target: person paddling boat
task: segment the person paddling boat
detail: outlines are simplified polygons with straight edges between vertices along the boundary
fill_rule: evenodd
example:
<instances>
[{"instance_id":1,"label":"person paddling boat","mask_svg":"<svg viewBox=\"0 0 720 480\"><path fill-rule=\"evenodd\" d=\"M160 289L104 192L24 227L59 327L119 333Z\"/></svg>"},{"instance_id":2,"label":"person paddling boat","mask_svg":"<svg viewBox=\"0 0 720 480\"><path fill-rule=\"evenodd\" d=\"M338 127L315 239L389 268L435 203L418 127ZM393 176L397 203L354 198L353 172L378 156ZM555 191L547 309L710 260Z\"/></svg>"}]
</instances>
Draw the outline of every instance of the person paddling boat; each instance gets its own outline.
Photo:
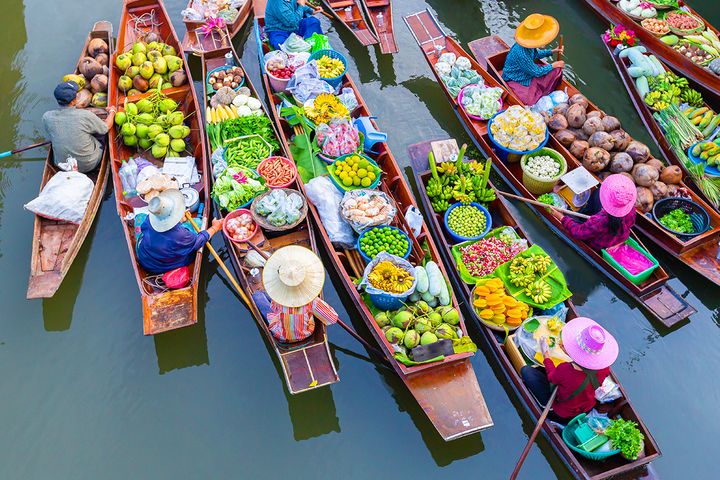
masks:
<instances>
[{"instance_id":1,"label":"person paddling boat","mask_svg":"<svg viewBox=\"0 0 720 480\"><path fill-rule=\"evenodd\" d=\"M505 63L502 76L519 99L526 105L534 105L541 97L549 94L557 89L563 77L564 62L559 60L549 65L541 65L536 62L550 56L554 53L564 53L564 47L559 47L551 50L542 48L554 40L559 32L559 24L557 20L550 16L535 13L528 16L517 28L515 34L516 44L510 48Z\"/></svg>"}]
</instances>

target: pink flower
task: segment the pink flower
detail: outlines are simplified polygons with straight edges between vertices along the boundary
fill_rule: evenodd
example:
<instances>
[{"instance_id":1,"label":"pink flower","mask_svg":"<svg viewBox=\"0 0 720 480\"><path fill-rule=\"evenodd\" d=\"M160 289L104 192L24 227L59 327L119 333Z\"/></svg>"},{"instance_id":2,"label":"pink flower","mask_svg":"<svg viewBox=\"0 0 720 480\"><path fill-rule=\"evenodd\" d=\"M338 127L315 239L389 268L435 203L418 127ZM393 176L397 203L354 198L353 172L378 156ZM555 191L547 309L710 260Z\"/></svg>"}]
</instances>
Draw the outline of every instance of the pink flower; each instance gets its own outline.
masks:
<instances>
[{"instance_id":1,"label":"pink flower","mask_svg":"<svg viewBox=\"0 0 720 480\"><path fill-rule=\"evenodd\" d=\"M225 28L225 23L223 18L219 17L209 17L206 21L201 28L202 33L206 36L213 34L213 30L217 30L219 31Z\"/></svg>"},{"instance_id":2,"label":"pink flower","mask_svg":"<svg viewBox=\"0 0 720 480\"><path fill-rule=\"evenodd\" d=\"M243 184L247 183L248 179L246 175L242 172L237 172L237 173L233 175L233 179L237 181L238 183Z\"/></svg>"}]
</instances>

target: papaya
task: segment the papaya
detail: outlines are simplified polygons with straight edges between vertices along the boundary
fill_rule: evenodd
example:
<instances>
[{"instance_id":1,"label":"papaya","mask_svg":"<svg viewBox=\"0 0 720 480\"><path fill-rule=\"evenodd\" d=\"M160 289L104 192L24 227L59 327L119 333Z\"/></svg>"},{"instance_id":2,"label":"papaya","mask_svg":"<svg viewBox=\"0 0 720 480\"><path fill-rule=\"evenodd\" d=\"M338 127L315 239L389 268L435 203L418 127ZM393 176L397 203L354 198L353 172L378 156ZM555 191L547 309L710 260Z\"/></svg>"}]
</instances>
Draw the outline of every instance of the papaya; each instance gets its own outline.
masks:
<instances>
[{"instance_id":1,"label":"papaya","mask_svg":"<svg viewBox=\"0 0 720 480\"><path fill-rule=\"evenodd\" d=\"M716 147L708 151L708 158L716 156L719 154L720 154L720 146L716 146Z\"/></svg>"},{"instance_id":2,"label":"papaya","mask_svg":"<svg viewBox=\"0 0 720 480\"><path fill-rule=\"evenodd\" d=\"M694 111L692 115L688 118L692 119L697 118L697 117L705 114L709 109L708 107L701 107Z\"/></svg>"},{"instance_id":3,"label":"papaya","mask_svg":"<svg viewBox=\"0 0 720 480\"><path fill-rule=\"evenodd\" d=\"M700 154L699 158L703 160L708 160L710 156L708 153L708 151L704 151Z\"/></svg>"},{"instance_id":4,"label":"papaya","mask_svg":"<svg viewBox=\"0 0 720 480\"><path fill-rule=\"evenodd\" d=\"M704 129L710 122L714 116L714 112L710 111L709 111L704 114L704 115L699 125L698 125L700 129Z\"/></svg>"},{"instance_id":5,"label":"papaya","mask_svg":"<svg viewBox=\"0 0 720 480\"><path fill-rule=\"evenodd\" d=\"M698 143L692 148L691 153L694 157L698 157L702 152L705 144L701 143Z\"/></svg>"},{"instance_id":6,"label":"papaya","mask_svg":"<svg viewBox=\"0 0 720 480\"><path fill-rule=\"evenodd\" d=\"M703 142L701 145L701 150L703 151L707 151L712 150L715 146L716 145L712 142Z\"/></svg>"},{"instance_id":7,"label":"papaya","mask_svg":"<svg viewBox=\"0 0 720 480\"><path fill-rule=\"evenodd\" d=\"M707 138L708 137L709 137L720 124L720 114L716 115L702 131L703 136Z\"/></svg>"}]
</instances>

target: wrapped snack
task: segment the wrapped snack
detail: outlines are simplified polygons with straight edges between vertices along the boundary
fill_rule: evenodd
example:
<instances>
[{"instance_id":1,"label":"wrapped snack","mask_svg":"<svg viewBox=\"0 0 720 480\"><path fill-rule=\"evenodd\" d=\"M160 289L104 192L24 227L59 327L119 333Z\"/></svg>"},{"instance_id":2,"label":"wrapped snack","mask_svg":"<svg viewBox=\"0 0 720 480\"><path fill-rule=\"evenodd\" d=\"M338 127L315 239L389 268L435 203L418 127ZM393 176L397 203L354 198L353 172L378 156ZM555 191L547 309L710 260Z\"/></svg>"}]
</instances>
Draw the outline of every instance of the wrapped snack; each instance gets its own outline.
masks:
<instances>
[{"instance_id":1,"label":"wrapped snack","mask_svg":"<svg viewBox=\"0 0 720 480\"><path fill-rule=\"evenodd\" d=\"M503 93L502 88L492 87L485 87L478 85L469 85L463 89L462 106L468 114L485 119L489 119L500 110L501 104L500 99Z\"/></svg>"},{"instance_id":2,"label":"wrapped snack","mask_svg":"<svg viewBox=\"0 0 720 480\"><path fill-rule=\"evenodd\" d=\"M371 227L389 225L392 221L397 213L397 209L392 199L383 192L367 189L361 189L346 192L340 204L340 211L342 217L358 234Z\"/></svg>"},{"instance_id":3,"label":"wrapped snack","mask_svg":"<svg viewBox=\"0 0 720 480\"><path fill-rule=\"evenodd\" d=\"M316 132L317 143L321 148L324 155L331 157L336 157L358 151L359 145L359 134L357 128L349 120L342 118L332 118L328 124L324 123L319 125Z\"/></svg>"},{"instance_id":4,"label":"wrapped snack","mask_svg":"<svg viewBox=\"0 0 720 480\"><path fill-rule=\"evenodd\" d=\"M546 137L547 127L541 115L530 110L517 105L513 105L503 112L494 117L491 127L492 134L496 142L506 148L516 151L525 152L537 149L543 142Z\"/></svg>"}]
</instances>

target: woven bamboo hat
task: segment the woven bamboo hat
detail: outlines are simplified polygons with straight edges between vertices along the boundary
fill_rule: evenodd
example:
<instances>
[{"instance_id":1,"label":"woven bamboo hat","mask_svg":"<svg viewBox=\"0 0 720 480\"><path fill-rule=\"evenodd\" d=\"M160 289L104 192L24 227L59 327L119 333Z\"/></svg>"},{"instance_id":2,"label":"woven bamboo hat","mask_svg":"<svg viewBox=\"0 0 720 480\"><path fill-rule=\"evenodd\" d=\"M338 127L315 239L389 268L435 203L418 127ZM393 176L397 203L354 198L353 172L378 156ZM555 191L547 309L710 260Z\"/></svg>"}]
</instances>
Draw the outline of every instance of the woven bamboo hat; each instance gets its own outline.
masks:
<instances>
[{"instance_id":1,"label":"woven bamboo hat","mask_svg":"<svg viewBox=\"0 0 720 480\"><path fill-rule=\"evenodd\" d=\"M276 251L267 261L263 270L263 283L268 296L278 304L287 307L300 307L308 304L318 297L322 290L325 278L325 270L322 262L316 254L307 248L299 246L287 246Z\"/></svg>"},{"instance_id":2,"label":"woven bamboo hat","mask_svg":"<svg viewBox=\"0 0 720 480\"><path fill-rule=\"evenodd\" d=\"M515 39L517 43L526 48L538 48L546 45L553 41L557 36L560 28L559 23L554 17L542 14L534 13L525 18L515 31Z\"/></svg>"}]
</instances>

